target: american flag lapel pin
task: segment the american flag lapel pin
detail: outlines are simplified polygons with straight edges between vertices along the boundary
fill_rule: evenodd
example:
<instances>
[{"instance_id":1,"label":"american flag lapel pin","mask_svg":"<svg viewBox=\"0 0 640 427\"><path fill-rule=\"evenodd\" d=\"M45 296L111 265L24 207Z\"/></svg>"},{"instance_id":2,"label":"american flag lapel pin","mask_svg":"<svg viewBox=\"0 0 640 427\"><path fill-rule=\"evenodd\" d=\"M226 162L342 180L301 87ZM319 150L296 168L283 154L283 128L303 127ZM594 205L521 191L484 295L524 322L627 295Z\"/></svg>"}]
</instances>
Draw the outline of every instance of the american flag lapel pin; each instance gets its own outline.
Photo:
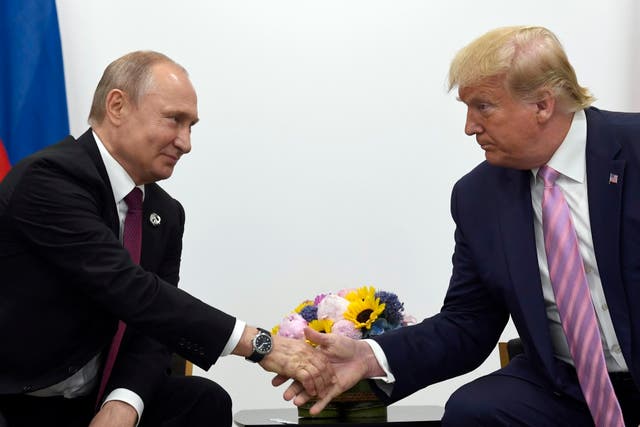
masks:
<instances>
[{"instance_id":1,"label":"american flag lapel pin","mask_svg":"<svg viewBox=\"0 0 640 427\"><path fill-rule=\"evenodd\" d=\"M617 184L618 182L619 177L618 174L610 173L609 178L609 184Z\"/></svg>"}]
</instances>

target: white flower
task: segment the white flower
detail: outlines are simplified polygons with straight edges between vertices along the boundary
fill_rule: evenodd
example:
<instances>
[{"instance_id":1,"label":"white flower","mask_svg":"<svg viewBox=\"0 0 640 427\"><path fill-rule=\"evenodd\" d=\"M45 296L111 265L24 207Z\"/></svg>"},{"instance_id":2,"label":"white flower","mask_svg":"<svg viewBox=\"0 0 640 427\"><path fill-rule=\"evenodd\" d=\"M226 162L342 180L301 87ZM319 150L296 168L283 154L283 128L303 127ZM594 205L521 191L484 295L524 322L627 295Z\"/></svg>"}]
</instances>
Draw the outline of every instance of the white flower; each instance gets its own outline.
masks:
<instances>
[{"instance_id":1,"label":"white flower","mask_svg":"<svg viewBox=\"0 0 640 427\"><path fill-rule=\"evenodd\" d=\"M331 319L335 321L339 320L344 319L344 314L348 307L350 302L344 298L339 296L335 294L328 294L318 305L318 310L317 315L318 319Z\"/></svg>"}]
</instances>

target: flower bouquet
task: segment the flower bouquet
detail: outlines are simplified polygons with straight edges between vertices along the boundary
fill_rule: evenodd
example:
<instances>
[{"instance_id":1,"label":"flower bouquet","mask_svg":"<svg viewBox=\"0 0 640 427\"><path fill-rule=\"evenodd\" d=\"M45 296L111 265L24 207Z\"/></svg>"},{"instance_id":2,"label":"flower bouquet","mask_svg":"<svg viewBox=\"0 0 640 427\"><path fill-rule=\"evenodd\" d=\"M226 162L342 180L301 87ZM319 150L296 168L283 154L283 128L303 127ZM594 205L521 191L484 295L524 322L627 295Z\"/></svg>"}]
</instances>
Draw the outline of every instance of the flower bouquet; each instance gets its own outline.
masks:
<instances>
[{"instance_id":1,"label":"flower bouquet","mask_svg":"<svg viewBox=\"0 0 640 427\"><path fill-rule=\"evenodd\" d=\"M373 337L398 328L416 323L415 317L405 314L404 305L394 293L378 290L370 286L364 286L359 288L341 290L335 293L319 294L312 300L306 300L301 303L276 326L272 330L273 334L295 339L305 339L304 330L307 326L319 332L340 334L355 339L363 339ZM373 392L367 380L363 380L347 391L333 399L319 416L326 418L381 417L386 416L386 407ZM298 408L299 416L310 417L309 409L314 402L310 402Z\"/></svg>"}]
</instances>

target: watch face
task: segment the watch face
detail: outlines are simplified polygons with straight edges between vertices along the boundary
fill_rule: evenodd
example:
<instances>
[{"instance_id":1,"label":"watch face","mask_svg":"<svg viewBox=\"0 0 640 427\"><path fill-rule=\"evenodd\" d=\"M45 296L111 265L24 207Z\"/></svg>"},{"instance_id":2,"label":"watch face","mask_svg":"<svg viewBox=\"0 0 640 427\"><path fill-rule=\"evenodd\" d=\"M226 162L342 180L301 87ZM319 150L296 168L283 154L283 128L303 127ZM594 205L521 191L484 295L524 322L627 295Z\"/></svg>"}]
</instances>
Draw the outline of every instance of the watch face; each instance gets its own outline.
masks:
<instances>
[{"instance_id":1,"label":"watch face","mask_svg":"<svg viewBox=\"0 0 640 427\"><path fill-rule=\"evenodd\" d=\"M272 341L271 337L267 334L260 334L255 337L254 346L255 344L255 350L261 354L265 354L269 353L272 347Z\"/></svg>"}]
</instances>

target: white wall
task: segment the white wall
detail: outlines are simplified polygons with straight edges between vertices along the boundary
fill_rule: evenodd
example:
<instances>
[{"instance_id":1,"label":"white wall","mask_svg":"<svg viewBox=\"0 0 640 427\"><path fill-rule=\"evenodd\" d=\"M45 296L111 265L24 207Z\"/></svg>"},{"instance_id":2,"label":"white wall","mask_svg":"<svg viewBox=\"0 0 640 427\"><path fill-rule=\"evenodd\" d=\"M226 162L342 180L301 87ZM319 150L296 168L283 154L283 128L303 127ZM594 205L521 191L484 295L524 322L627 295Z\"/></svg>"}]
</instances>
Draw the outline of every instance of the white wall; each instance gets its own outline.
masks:
<instances>
[{"instance_id":1,"label":"white wall","mask_svg":"<svg viewBox=\"0 0 640 427\"><path fill-rule=\"evenodd\" d=\"M444 87L449 61L461 46L493 27L520 24L544 25L555 31L563 42L581 81L597 95L600 109L640 110L640 95L634 81L640 66L633 44L639 42L637 5L631 0L539 0L535 2L451 0L445 2L358 0L289 1L149 0L58 0L72 134L84 132L92 93L106 64L131 50L152 49L166 53L189 70L198 93L201 122L193 130L193 153L183 158L173 177L162 185L184 203L187 213L181 286L201 299L253 324L270 328L302 299L348 286L372 285L399 293L408 311L420 319L438 311L448 284L454 230L449 214L449 197L453 182L484 158L473 139L463 134L464 108ZM289 406L269 383L271 376L238 357L227 357L207 372L196 372L216 380L228 390L234 401L234 409ZM470 374L428 388L404 400L412 404L444 404L449 394L465 381L496 369L499 363L495 352L482 367ZM503 338L517 334L510 325Z\"/></svg>"}]
</instances>

